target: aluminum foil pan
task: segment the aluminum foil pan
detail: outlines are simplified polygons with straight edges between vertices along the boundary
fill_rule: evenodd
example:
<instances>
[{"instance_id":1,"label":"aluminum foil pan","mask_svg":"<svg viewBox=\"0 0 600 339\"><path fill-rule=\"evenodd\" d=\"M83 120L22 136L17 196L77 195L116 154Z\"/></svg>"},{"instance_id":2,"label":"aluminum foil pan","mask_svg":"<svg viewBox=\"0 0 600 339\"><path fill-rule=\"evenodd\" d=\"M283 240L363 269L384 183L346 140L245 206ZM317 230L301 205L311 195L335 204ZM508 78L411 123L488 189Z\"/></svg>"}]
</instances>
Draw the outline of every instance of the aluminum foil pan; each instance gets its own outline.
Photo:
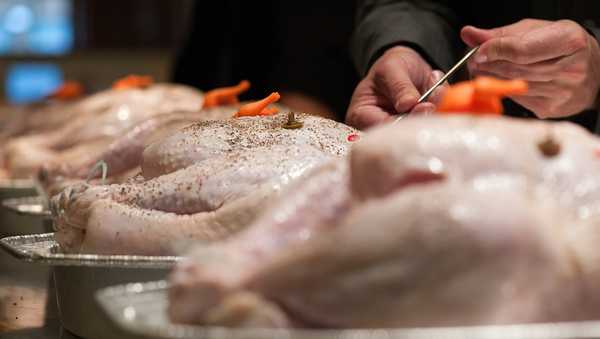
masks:
<instances>
[{"instance_id":1,"label":"aluminum foil pan","mask_svg":"<svg viewBox=\"0 0 600 339\"><path fill-rule=\"evenodd\" d=\"M44 232L45 229L43 220L36 216L36 217L18 215L11 211L5 208L0 208L0 237ZM12 198L38 196L40 191L33 180L4 180L0 182L0 200Z\"/></svg>"},{"instance_id":2,"label":"aluminum foil pan","mask_svg":"<svg viewBox=\"0 0 600 339\"><path fill-rule=\"evenodd\" d=\"M53 233L11 237L0 239L0 246L19 259L30 262L53 266L54 283L59 316L62 326L71 332L79 336L88 338L115 337L107 332L109 323L98 308L94 300L94 294L98 289L113 285L142 281L164 279L172 266L182 257L170 256L141 256L74 254L61 253Z\"/></svg>"},{"instance_id":3,"label":"aluminum foil pan","mask_svg":"<svg viewBox=\"0 0 600 339\"><path fill-rule=\"evenodd\" d=\"M29 190L33 195L37 195L36 190L36 183L34 180L24 179L12 179L8 180L0 180L0 195L6 193L10 193L11 191L24 190Z\"/></svg>"},{"instance_id":4,"label":"aluminum foil pan","mask_svg":"<svg viewBox=\"0 0 600 339\"><path fill-rule=\"evenodd\" d=\"M4 199L1 203L2 207L0 210L0 236L24 235L44 233L53 231L53 223L51 215L46 207L45 199L39 196L33 196L31 197L24 197Z\"/></svg>"},{"instance_id":5,"label":"aluminum foil pan","mask_svg":"<svg viewBox=\"0 0 600 339\"><path fill-rule=\"evenodd\" d=\"M533 324L498 326L486 326L431 328L386 329L307 330L262 329L241 329L211 328L171 323L166 316L167 300L166 290L168 286L164 280L154 282L136 283L106 288L96 292L96 300L111 321L119 338L186 339L196 338L213 339L261 339L265 338L306 339L328 338L343 339L409 339L537 339L600 338L600 321L582 322Z\"/></svg>"},{"instance_id":6,"label":"aluminum foil pan","mask_svg":"<svg viewBox=\"0 0 600 339\"><path fill-rule=\"evenodd\" d=\"M2 207L18 215L39 217L42 218L51 219L51 213L47 206L47 202L46 199L40 196L33 196L29 197L10 198L2 200Z\"/></svg>"},{"instance_id":7,"label":"aluminum foil pan","mask_svg":"<svg viewBox=\"0 0 600 339\"><path fill-rule=\"evenodd\" d=\"M126 255L105 255L83 254L72 254L62 253L53 233L31 234L30 235L6 237L0 240L0 246L16 257L25 261L42 263L54 266L74 266L118 268L141 268L162 269L172 267L174 263L181 259L181 257L175 256L148 256Z\"/></svg>"}]
</instances>

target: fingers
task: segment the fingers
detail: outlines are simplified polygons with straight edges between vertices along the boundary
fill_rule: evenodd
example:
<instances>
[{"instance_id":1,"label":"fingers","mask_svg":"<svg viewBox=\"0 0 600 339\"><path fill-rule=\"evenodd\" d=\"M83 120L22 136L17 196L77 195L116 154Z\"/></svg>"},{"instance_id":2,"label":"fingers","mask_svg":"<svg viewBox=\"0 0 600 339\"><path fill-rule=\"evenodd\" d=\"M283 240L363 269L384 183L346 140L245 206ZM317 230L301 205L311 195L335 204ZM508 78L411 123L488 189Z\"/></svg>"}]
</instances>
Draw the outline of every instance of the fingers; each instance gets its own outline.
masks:
<instances>
[{"instance_id":1,"label":"fingers","mask_svg":"<svg viewBox=\"0 0 600 339\"><path fill-rule=\"evenodd\" d=\"M440 102L446 89L448 88L448 84L449 83L445 82L441 85L428 97L427 101L436 105ZM431 73L427 87L428 88L432 87L436 83L445 75L441 70L436 70ZM435 110L435 105L434 108Z\"/></svg>"},{"instance_id":2,"label":"fingers","mask_svg":"<svg viewBox=\"0 0 600 339\"><path fill-rule=\"evenodd\" d=\"M436 104L440 102L443 94L448 85L447 81L434 90L427 99L427 100L421 103L416 104L410 111L411 114L426 114L435 112L436 108ZM434 85L444 76L443 72L439 70L434 70L430 75L426 85L427 90Z\"/></svg>"},{"instance_id":3,"label":"fingers","mask_svg":"<svg viewBox=\"0 0 600 339\"><path fill-rule=\"evenodd\" d=\"M474 58L475 63L485 63L500 60L504 60L516 63L525 64L533 62L530 52L522 42L520 38L512 36L502 36L504 37L494 38L489 40L482 44Z\"/></svg>"},{"instance_id":4,"label":"fingers","mask_svg":"<svg viewBox=\"0 0 600 339\"><path fill-rule=\"evenodd\" d=\"M433 113L436 109L436 104L440 101L444 91L449 85L445 83L434 90L427 99L427 100L421 103L416 103L410 107L410 114L420 114ZM431 87L435 85L445 74L439 70L435 70L429 75L428 79L424 84L424 88L423 93Z\"/></svg>"},{"instance_id":5,"label":"fingers","mask_svg":"<svg viewBox=\"0 0 600 339\"><path fill-rule=\"evenodd\" d=\"M398 113L408 112L417 102L420 96L420 94L409 75L398 60L390 60L384 72L377 74L374 79L378 88L380 88L384 93L390 99L394 109Z\"/></svg>"},{"instance_id":6,"label":"fingers","mask_svg":"<svg viewBox=\"0 0 600 339\"><path fill-rule=\"evenodd\" d=\"M376 90L369 83L370 79L365 79L357 86L348 109L345 122L360 129L364 129L390 120L395 118L396 109L392 107L386 102L385 97L378 95ZM446 82L432 93L426 102L410 106L410 108L402 112L410 111L411 114L425 114L434 112L436 108L435 103L440 102L443 92L448 85ZM444 74L438 70L430 74L427 86L433 86Z\"/></svg>"},{"instance_id":7,"label":"fingers","mask_svg":"<svg viewBox=\"0 0 600 339\"><path fill-rule=\"evenodd\" d=\"M550 81L546 82L534 81L527 81L528 88L526 94L518 96L511 96L511 98L545 98L546 100L551 97L562 94L560 90L557 90L556 84ZM511 80L511 78L493 73L483 71L476 74L478 75L493 77L498 79L505 80Z\"/></svg>"},{"instance_id":8,"label":"fingers","mask_svg":"<svg viewBox=\"0 0 600 339\"><path fill-rule=\"evenodd\" d=\"M538 82L528 82L529 89L525 95L511 96L509 98L534 113L537 117L541 118L558 117L564 115L564 112L560 110L560 103L564 101L561 97L564 93L563 89L558 90L554 87L557 86L551 82L546 82L542 83ZM480 75L487 76L495 76L484 72ZM496 76L497 78L505 80L511 80L503 77Z\"/></svg>"},{"instance_id":9,"label":"fingers","mask_svg":"<svg viewBox=\"0 0 600 339\"><path fill-rule=\"evenodd\" d=\"M525 19L516 23L509 25L491 29L483 29L472 26L465 26L460 33L461 38L470 48L481 44L493 38L512 35L521 35L525 32L541 27L548 24L549 21L532 19Z\"/></svg>"},{"instance_id":10,"label":"fingers","mask_svg":"<svg viewBox=\"0 0 600 339\"><path fill-rule=\"evenodd\" d=\"M555 98L558 96L565 95L567 91L565 91L555 83L551 81L547 82L528 82L528 89L527 93L521 96L523 98L527 97L532 98Z\"/></svg>"},{"instance_id":11,"label":"fingers","mask_svg":"<svg viewBox=\"0 0 600 339\"><path fill-rule=\"evenodd\" d=\"M412 107L410 111L411 114L424 114L431 113L435 112L436 108L436 104L440 102L443 94L448 85L447 81L434 90L427 99L426 101L419 103ZM428 80L426 84L426 90L433 86L444 76L443 72L439 70L434 70L430 75Z\"/></svg>"},{"instance_id":12,"label":"fingers","mask_svg":"<svg viewBox=\"0 0 600 339\"><path fill-rule=\"evenodd\" d=\"M375 125L382 123L391 117L391 115L375 106L362 106L364 107L349 108L346 118L346 123L357 128L362 130Z\"/></svg>"},{"instance_id":13,"label":"fingers","mask_svg":"<svg viewBox=\"0 0 600 339\"><path fill-rule=\"evenodd\" d=\"M423 102L418 104L409 112L412 114L426 114L435 112L436 108L436 107L433 103L427 102Z\"/></svg>"},{"instance_id":14,"label":"fingers","mask_svg":"<svg viewBox=\"0 0 600 339\"><path fill-rule=\"evenodd\" d=\"M466 45L472 48L485 42L486 41L491 39L495 37L491 30L480 29L472 26L465 26L460 33L461 38Z\"/></svg>"},{"instance_id":15,"label":"fingers","mask_svg":"<svg viewBox=\"0 0 600 339\"><path fill-rule=\"evenodd\" d=\"M492 75L513 79L523 79L528 81L541 82L545 82L550 81L555 78L555 75L562 70L562 66L558 63L553 61L544 61L528 65L523 65L505 61L494 61L480 64L475 62L469 62L469 69L472 74L476 75L482 72Z\"/></svg>"},{"instance_id":16,"label":"fingers","mask_svg":"<svg viewBox=\"0 0 600 339\"><path fill-rule=\"evenodd\" d=\"M407 47L397 46L389 49L374 63L366 77L359 83L352 97L347 113L347 123L360 128L365 128L389 120L391 116L409 111L422 112L433 112L436 106L432 103L425 103L417 105L422 89L426 90L439 80L443 75L440 71L432 72L430 67L421 57L418 53ZM433 92L429 100L437 103L444 87Z\"/></svg>"},{"instance_id":17,"label":"fingers","mask_svg":"<svg viewBox=\"0 0 600 339\"><path fill-rule=\"evenodd\" d=\"M576 24L571 22L559 21L524 33L520 36L516 35L502 36L490 39L483 43L474 58L476 62L481 63L502 60L520 64L530 64L570 55L587 46L587 33Z\"/></svg>"},{"instance_id":18,"label":"fingers","mask_svg":"<svg viewBox=\"0 0 600 339\"><path fill-rule=\"evenodd\" d=\"M391 115L390 112L392 109L377 92L374 87L375 87L370 78L364 78L357 86L354 92L346 114L346 123L360 129L364 129L373 125L379 124L387 119Z\"/></svg>"},{"instance_id":19,"label":"fingers","mask_svg":"<svg viewBox=\"0 0 600 339\"><path fill-rule=\"evenodd\" d=\"M542 97L526 96L515 96L510 98L515 102L524 107L535 114L538 118L548 118L553 116L548 107L549 98Z\"/></svg>"}]
</instances>

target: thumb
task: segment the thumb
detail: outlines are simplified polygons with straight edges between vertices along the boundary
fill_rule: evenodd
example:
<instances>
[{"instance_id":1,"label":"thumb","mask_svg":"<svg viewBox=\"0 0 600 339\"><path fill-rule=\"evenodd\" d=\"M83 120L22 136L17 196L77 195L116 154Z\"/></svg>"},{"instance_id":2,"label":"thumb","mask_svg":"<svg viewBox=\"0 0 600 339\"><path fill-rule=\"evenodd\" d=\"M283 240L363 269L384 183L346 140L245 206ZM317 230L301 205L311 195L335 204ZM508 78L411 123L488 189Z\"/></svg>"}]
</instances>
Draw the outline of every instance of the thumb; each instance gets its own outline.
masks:
<instances>
[{"instance_id":1,"label":"thumb","mask_svg":"<svg viewBox=\"0 0 600 339\"><path fill-rule=\"evenodd\" d=\"M410 110L413 106L417 104L420 94L407 71L401 68L389 67L384 74L383 71L375 80L379 88L385 95L396 113L404 113Z\"/></svg>"},{"instance_id":2,"label":"thumb","mask_svg":"<svg viewBox=\"0 0 600 339\"><path fill-rule=\"evenodd\" d=\"M472 26L465 26L460 33L461 38L465 44L472 48L485 42L492 38L496 37L494 30L490 30L482 29Z\"/></svg>"},{"instance_id":3,"label":"thumb","mask_svg":"<svg viewBox=\"0 0 600 339\"><path fill-rule=\"evenodd\" d=\"M409 78L406 78L405 81L396 83L390 88L393 105L397 113L403 113L407 112L416 105L420 96L419 92L413 83Z\"/></svg>"},{"instance_id":4,"label":"thumb","mask_svg":"<svg viewBox=\"0 0 600 339\"><path fill-rule=\"evenodd\" d=\"M377 90L386 99L387 103L395 112L391 113L403 113L407 112L416 105L420 95L418 88L430 74L431 71L425 61L415 52L402 51L397 53L387 53L373 65L373 80Z\"/></svg>"}]
</instances>

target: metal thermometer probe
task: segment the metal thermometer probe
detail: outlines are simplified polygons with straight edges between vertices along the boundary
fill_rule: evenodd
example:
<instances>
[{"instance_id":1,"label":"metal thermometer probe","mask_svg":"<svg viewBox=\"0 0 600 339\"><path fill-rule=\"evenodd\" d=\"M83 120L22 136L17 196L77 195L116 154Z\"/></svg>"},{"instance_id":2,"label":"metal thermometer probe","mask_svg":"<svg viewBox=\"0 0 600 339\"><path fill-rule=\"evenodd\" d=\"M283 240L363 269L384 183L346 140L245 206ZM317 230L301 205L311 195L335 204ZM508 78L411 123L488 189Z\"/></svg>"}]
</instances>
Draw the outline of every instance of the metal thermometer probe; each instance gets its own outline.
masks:
<instances>
[{"instance_id":1,"label":"metal thermometer probe","mask_svg":"<svg viewBox=\"0 0 600 339\"><path fill-rule=\"evenodd\" d=\"M418 99L417 104L421 103L427 99L433 92L437 88L445 82L451 76L462 66L466 63L466 61L476 53L479 48L479 45L473 48L461 59L440 79L430 88ZM410 113L403 113L395 119L394 124L400 120L408 115Z\"/></svg>"}]
</instances>

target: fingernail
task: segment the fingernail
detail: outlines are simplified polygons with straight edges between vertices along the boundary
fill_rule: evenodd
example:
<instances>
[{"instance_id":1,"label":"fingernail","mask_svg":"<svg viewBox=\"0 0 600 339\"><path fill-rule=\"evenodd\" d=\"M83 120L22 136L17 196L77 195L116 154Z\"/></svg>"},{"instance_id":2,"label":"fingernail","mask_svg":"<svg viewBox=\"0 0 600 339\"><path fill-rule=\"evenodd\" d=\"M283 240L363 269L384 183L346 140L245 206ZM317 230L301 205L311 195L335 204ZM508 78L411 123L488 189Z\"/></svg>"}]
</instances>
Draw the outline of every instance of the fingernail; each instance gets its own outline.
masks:
<instances>
[{"instance_id":1,"label":"fingernail","mask_svg":"<svg viewBox=\"0 0 600 339\"><path fill-rule=\"evenodd\" d=\"M477 63L484 63L488 61L488 56L482 53L477 53L474 58L474 61Z\"/></svg>"}]
</instances>

